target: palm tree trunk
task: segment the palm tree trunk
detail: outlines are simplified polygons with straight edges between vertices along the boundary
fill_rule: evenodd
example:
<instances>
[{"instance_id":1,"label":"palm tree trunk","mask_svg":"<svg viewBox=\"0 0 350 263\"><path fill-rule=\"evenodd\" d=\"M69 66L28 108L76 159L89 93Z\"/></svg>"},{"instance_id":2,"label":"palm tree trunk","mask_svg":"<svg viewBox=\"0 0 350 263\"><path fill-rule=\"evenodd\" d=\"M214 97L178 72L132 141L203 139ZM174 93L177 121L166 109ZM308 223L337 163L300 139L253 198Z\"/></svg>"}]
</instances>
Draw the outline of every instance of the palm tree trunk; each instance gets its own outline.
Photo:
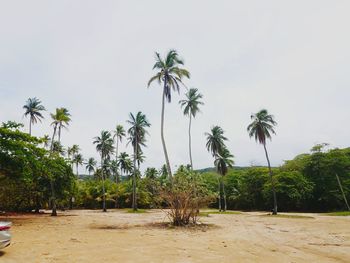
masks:
<instances>
[{"instance_id":1,"label":"palm tree trunk","mask_svg":"<svg viewBox=\"0 0 350 263\"><path fill-rule=\"evenodd\" d=\"M117 135L117 139L116 152L116 167L117 165L116 170L116 183L117 185L119 181L118 174L118 152L119 142L118 137Z\"/></svg>"},{"instance_id":2,"label":"palm tree trunk","mask_svg":"<svg viewBox=\"0 0 350 263\"><path fill-rule=\"evenodd\" d=\"M221 183L220 178L218 178L218 182L219 194L218 203L219 207L219 211L220 213L222 209L221 208Z\"/></svg>"},{"instance_id":3,"label":"palm tree trunk","mask_svg":"<svg viewBox=\"0 0 350 263\"><path fill-rule=\"evenodd\" d=\"M193 163L192 159L191 144L191 126L192 116L190 113L189 126L189 131L188 129L189 137L189 153L191 168L192 171L193 169Z\"/></svg>"},{"instance_id":4,"label":"palm tree trunk","mask_svg":"<svg viewBox=\"0 0 350 263\"><path fill-rule=\"evenodd\" d=\"M61 126L59 126L58 135L58 142L60 142L61 136Z\"/></svg>"},{"instance_id":5,"label":"palm tree trunk","mask_svg":"<svg viewBox=\"0 0 350 263\"><path fill-rule=\"evenodd\" d=\"M161 138L163 147L164 155L166 160L166 164L168 172L168 175L171 181L172 181L172 175L169 158L168 155L165 143L164 134L164 119L165 101L166 97L165 96L165 90L166 82L165 80L164 86L162 100L161 120Z\"/></svg>"},{"instance_id":6,"label":"palm tree trunk","mask_svg":"<svg viewBox=\"0 0 350 263\"><path fill-rule=\"evenodd\" d=\"M103 165L103 157L101 153L101 173L102 183L103 199L103 212L107 212L106 208L105 197L105 187L104 180Z\"/></svg>"},{"instance_id":7,"label":"palm tree trunk","mask_svg":"<svg viewBox=\"0 0 350 263\"><path fill-rule=\"evenodd\" d=\"M350 209L345 193L344 193L342 185L337 173L336 172L336 177L341 191L346 205L348 210L349 212L350 210Z\"/></svg>"},{"instance_id":8,"label":"palm tree trunk","mask_svg":"<svg viewBox=\"0 0 350 263\"><path fill-rule=\"evenodd\" d=\"M52 195L51 198L52 211L51 216L57 216L57 212L56 203L55 194L54 183L52 178L50 178L51 194ZM57 125L55 125L54 128L54 130L51 142L51 148L50 146L51 153L53 152L53 148L54 140L56 133Z\"/></svg>"},{"instance_id":9,"label":"palm tree trunk","mask_svg":"<svg viewBox=\"0 0 350 263\"><path fill-rule=\"evenodd\" d=\"M273 211L273 215L277 215L277 200L275 188L275 184L273 178L272 171L269 158L268 155L266 147L266 143L263 144L264 148L266 157L268 164L269 172L272 188L273 194L274 206Z\"/></svg>"},{"instance_id":10,"label":"palm tree trunk","mask_svg":"<svg viewBox=\"0 0 350 263\"><path fill-rule=\"evenodd\" d=\"M137 143L135 143L134 150L134 170L132 178L132 192L133 196L132 197L132 207L133 211L137 211L137 206L136 189L136 166L137 148Z\"/></svg>"},{"instance_id":11,"label":"palm tree trunk","mask_svg":"<svg viewBox=\"0 0 350 263\"><path fill-rule=\"evenodd\" d=\"M31 119L29 119L29 134L31 137L31 129L32 123Z\"/></svg>"},{"instance_id":12,"label":"palm tree trunk","mask_svg":"<svg viewBox=\"0 0 350 263\"><path fill-rule=\"evenodd\" d=\"M223 193L224 207L224 211L225 213L227 209L227 205L226 196L224 182L222 185Z\"/></svg>"}]
</instances>

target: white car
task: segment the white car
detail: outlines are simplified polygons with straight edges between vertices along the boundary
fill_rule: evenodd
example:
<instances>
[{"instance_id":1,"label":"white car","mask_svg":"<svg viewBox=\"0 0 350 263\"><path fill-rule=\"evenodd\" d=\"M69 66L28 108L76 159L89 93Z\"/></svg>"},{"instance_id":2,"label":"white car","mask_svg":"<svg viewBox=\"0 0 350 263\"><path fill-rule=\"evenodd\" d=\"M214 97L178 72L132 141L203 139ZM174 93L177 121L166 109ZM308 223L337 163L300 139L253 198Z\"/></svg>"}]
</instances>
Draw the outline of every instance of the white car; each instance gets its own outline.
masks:
<instances>
[{"instance_id":1,"label":"white car","mask_svg":"<svg viewBox=\"0 0 350 263\"><path fill-rule=\"evenodd\" d=\"M2 249L10 245L11 241L11 235L9 231L11 227L12 224L9 222L0 222L0 249Z\"/></svg>"}]
</instances>

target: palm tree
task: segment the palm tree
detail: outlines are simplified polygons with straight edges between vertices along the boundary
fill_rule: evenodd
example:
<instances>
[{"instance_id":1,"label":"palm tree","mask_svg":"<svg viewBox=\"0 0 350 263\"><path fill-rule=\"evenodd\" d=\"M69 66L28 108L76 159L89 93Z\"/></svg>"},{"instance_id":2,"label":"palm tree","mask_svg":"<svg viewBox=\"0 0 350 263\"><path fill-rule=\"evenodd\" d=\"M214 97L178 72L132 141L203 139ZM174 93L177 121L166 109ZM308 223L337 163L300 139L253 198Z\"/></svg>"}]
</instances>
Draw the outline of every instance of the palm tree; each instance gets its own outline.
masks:
<instances>
[{"instance_id":1,"label":"palm tree","mask_svg":"<svg viewBox=\"0 0 350 263\"><path fill-rule=\"evenodd\" d=\"M84 160L82 154L78 153L74 155L73 158L72 162L76 165L76 173L77 179L79 175L78 172L78 166L83 164Z\"/></svg>"},{"instance_id":2,"label":"palm tree","mask_svg":"<svg viewBox=\"0 0 350 263\"><path fill-rule=\"evenodd\" d=\"M129 139L129 143L131 143L133 147L134 152L133 157L134 161L133 162L133 166L134 170L132 178L133 193L132 208L135 212L137 210L137 206L136 185L136 175L137 171L136 167L136 163L138 156L142 153L141 146L145 146L145 136L147 132L145 127L150 127L150 124L146 118L146 117L142 112L138 112L135 117L131 112L129 115L129 119L127 122L132 126L128 129Z\"/></svg>"},{"instance_id":3,"label":"palm tree","mask_svg":"<svg viewBox=\"0 0 350 263\"><path fill-rule=\"evenodd\" d=\"M218 153L222 152L225 147L225 141L227 141L227 138L223 135L224 133L223 129L219 126L213 126L210 133L205 133L206 137L207 135L207 140L206 147L208 151L212 153L213 157L216 157Z\"/></svg>"},{"instance_id":4,"label":"palm tree","mask_svg":"<svg viewBox=\"0 0 350 263\"><path fill-rule=\"evenodd\" d=\"M68 147L67 152L68 158L68 160L69 158L71 163L72 167L73 170L73 165L74 163L72 159L71 161L70 156L72 156L72 158L77 154L79 153L80 149L79 145L75 144L73 145L71 146L73 147Z\"/></svg>"},{"instance_id":5,"label":"palm tree","mask_svg":"<svg viewBox=\"0 0 350 263\"><path fill-rule=\"evenodd\" d=\"M117 163L116 172L116 183L118 183L118 158L119 142L122 142L123 137L127 136L124 128L122 125L117 125L115 130L114 131L114 135L113 137L116 141L116 165Z\"/></svg>"},{"instance_id":6,"label":"palm tree","mask_svg":"<svg viewBox=\"0 0 350 263\"><path fill-rule=\"evenodd\" d=\"M156 62L152 68L158 70L157 74L150 79L148 83L148 88L152 82L157 81L160 85L163 84L162 99L161 122L161 137L163 148L165 158L168 172L170 179L172 178L171 168L164 137L164 117L165 101L171 102L171 90L177 91L179 92L180 88L180 84L184 85L182 81L183 77L190 78L190 73L185 69L178 67L184 64L183 60L179 59L177 52L174 50L170 50L164 59L161 58L159 53L156 52Z\"/></svg>"},{"instance_id":7,"label":"palm tree","mask_svg":"<svg viewBox=\"0 0 350 263\"><path fill-rule=\"evenodd\" d=\"M42 142L43 145L45 149L48 149L50 141L50 139L49 135L43 135L45 136L41 138Z\"/></svg>"},{"instance_id":8,"label":"palm tree","mask_svg":"<svg viewBox=\"0 0 350 263\"><path fill-rule=\"evenodd\" d=\"M226 149L225 141L227 141L227 139L224 135L224 133L223 129L219 126L213 126L211 129L210 133L204 133L207 137L207 141L206 146L207 150L211 153L214 158L214 160L219 160L220 155L224 155L227 148ZM221 207L222 193L223 185L222 178L221 176L218 183L219 191L219 211L221 211ZM215 167L216 166L217 166L215 161L214 161ZM221 170L217 169L219 173L219 171Z\"/></svg>"},{"instance_id":9,"label":"palm tree","mask_svg":"<svg viewBox=\"0 0 350 263\"><path fill-rule=\"evenodd\" d=\"M121 152L118 158L118 166L120 167L121 171L121 172L128 173L130 174L133 169L132 161L131 160L126 152Z\"/></svg>"},{"instance_id":10,"label":"palm tree","mask_svg":"<svg viewBox=\"0 0 350 263\"><path fill-rule=\"evenodd\" d=\"M229 151L226 147L216 156L214 163L216 167L217 171L221 176L220 177L220 193L219 208L220 212L222 207L221 201L222 203L222 198L223 196L224 206L223 212L227 210L227 205L226 198L225 189L223 181L223 177L227 174L228 168L229 167L233 167L234 162L232 158L234 157Z\"/></svg>"},{"instance_id":11,"label":"palm tree","mask_svg":"<svg viewBox=\"0 0 350 263\"><path fill-rule=\"evenodd\" d=\"M94 172L96 167L97 163L95 159L91 157L91 158L88 159L86 166L86 170L88 171L90 177L90 174Z\"/></svg>"},{"instance_id":12,"label":"palm tree","mask_svg":"<svg viewBox=\"0 0 350 263\"><path fill-rule=\"evenodd\" d=\"M71 121L69 112L68 111L66 108L56 108L56 110L54 114L52 113L50 114L53 121L51 124L54 128L53 135L51 139L51 151L52 149L53 143L55 139L56 133L58 127L58 140L60 143L61 133L61 129L66 127L69 123Z\"/></svg>"},{"instance_id":13,"label":"palm tree","mask_svg":"<svg viewBox=\"0 0 350 263\"><path fill-rule=\"evenodd\" d=\"M192 116L194 119L196 115L199 111L200 113L199 106L205 104L199 100L203 98L202 94L198 93L198 89L191 88L186 94L186 99L184 100L180 100L179 102L182 108L183 108L183 112L185 116L189 116L189 126L188 130L189 138L189 153L191 168L193 170L192 152L191 149L191 126Z\"/></svg>"},{"instance_id":14,"label":"palm tree","mask_svg":"<svg viewBox=\"0 0 350 263\"><path fill-rule=\"evenodd\" d=\"M110 154L112 153L114 149L113 144L113 139L111 133L107 131L102 131L100 136L95 137L93 143L94 144L96 144L96 150L100 153L101 159L101 176L102 180L103 200L103 212L107 212L106 208L105 199L106 199L105 192L104 177L103 172L103 167L105 158L109 158Z\"/></svg>"},{"instance_id":15,"label":"palm tree","mask_svg":"<svg viewBox=\"0 0 350 263\"><path fill-rule=\"evenodd\" d=\"M277 124L273 115L270 115L266 109L262 109L262 110L255 114L251 115L251 119L252 121L247 128L250 137L254 137L257 142L263 145L268 165L270 178L272 187L274 204L273 213L275 216L277 213L277 199L275 190L275 186L273 178L272 171L269 158L266 147L266 140L269 139L271 140L271 135L276 133L275 132L274 128Z\"/></svg>"},{"instance_id":16,"label":"palm tree","mask_svg":"<svg viewBox=\"0 0 350 263\"><path fill-rule=\"evenodd\" d=\"M25 110L24 116L30 116L29 119L29 133L31 136L31 126L38 122L39 121L44 118L41 112L42 111L46 111L45 107L42 104L41 106L41 101L35 97L33 98L29 98L26 103L23 107Z\"/></svg>"}]
</instances>

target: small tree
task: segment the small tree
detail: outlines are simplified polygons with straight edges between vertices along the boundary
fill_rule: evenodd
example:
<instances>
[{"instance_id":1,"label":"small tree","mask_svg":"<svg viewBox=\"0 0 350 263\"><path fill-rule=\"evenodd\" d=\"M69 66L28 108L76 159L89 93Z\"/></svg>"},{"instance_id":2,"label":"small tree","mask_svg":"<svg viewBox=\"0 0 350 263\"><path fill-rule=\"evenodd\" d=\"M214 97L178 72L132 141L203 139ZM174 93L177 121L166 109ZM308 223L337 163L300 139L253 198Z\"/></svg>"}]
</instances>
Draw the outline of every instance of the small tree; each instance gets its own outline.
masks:
<instances>
[{"instance_id":1,"label":"small tree","mask_svg":"<svg viewBox=\"0 0 350 263\"><path fill-rule=\"evenodd\" d=\"M199 208L207 205L213 200L214 196L206 187L202 179L199 174L193 171L187 169L183 169L177 172L173 178L172 184L168 184L164 186L161 192L163 199L170 209L168 215L171 220L173 225L178 226L184 226L190 224L196 224L199 212Z\"/></svg>"}]
</instances>

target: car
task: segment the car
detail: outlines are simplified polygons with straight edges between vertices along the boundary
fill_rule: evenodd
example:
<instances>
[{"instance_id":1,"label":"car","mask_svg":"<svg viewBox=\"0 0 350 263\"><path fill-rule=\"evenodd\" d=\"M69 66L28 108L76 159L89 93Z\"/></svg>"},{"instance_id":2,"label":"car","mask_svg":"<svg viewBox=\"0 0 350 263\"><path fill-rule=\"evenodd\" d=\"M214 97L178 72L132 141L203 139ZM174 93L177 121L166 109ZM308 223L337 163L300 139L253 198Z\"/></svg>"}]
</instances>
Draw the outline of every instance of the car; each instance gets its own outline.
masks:
<instances>
[{"instance_id":1,"label":"car","mask_svg":"<svg viewBox=\"0 0 350 263\"><path fill-rule=\"evenodd\" d=\"M11 235L9 230L10 230L12 224L10 223L12 222L0 222L0 250L10 245L11 241Z\"/></svg>"}]
</instances>

